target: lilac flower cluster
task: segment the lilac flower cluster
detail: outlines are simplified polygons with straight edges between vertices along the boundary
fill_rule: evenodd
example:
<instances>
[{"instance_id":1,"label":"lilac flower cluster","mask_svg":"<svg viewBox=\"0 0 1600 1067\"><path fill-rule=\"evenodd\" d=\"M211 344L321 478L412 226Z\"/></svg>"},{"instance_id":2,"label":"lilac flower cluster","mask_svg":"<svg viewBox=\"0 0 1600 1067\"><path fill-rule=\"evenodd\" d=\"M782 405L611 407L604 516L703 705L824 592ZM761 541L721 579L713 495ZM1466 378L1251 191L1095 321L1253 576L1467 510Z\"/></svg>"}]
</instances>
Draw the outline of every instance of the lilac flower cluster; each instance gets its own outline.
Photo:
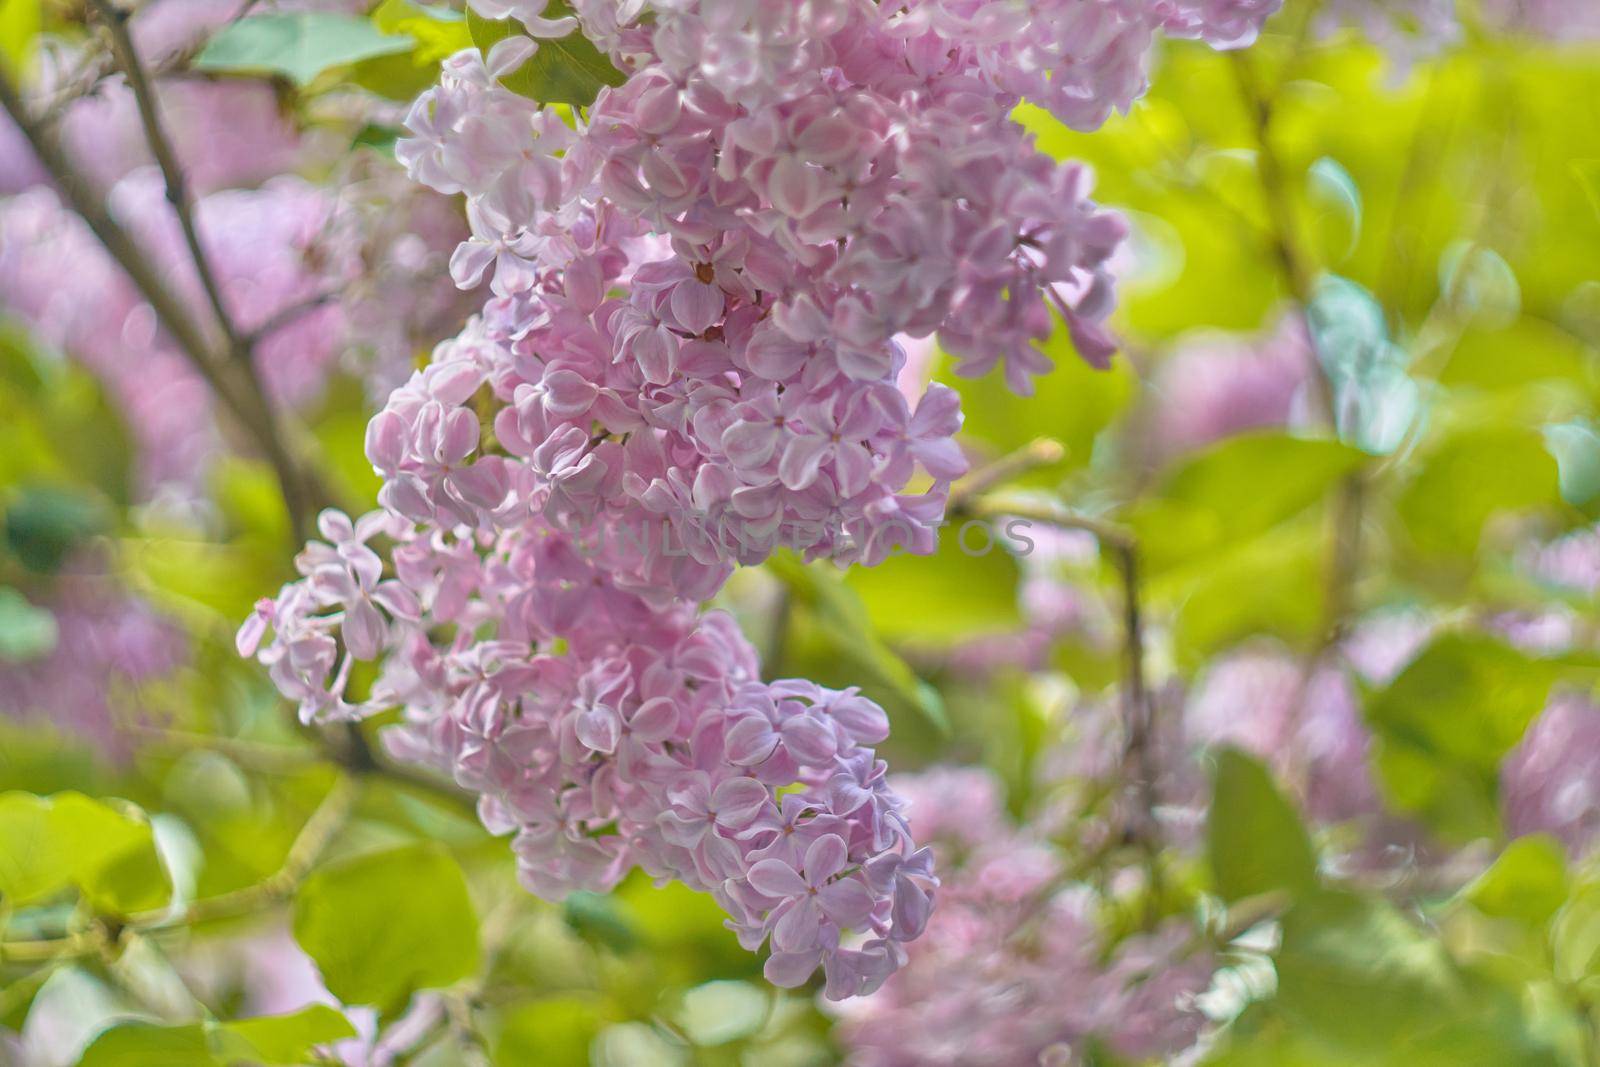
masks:
<instances>
[{"instance_id":1,"label":"lilac flower cluster","mask_svg":"<svg viewBox=\"0 0 1600 1067\"><path fill-rule=\"evenodd\" d=\"M366 453L383 480L379 511L358 521L327 511L293 582L245 623L239 641L310 720L354 719L401 705L405 724L386 736L398 757L438 767L478 794L485 824L511 833L526 887L544 896L611 887L632 866L712 892L748 948L770 942L769 979L797 986L822 965L835 1000L877 989L927 923L935 881L929 852L914 845L872 746L888 735L885 713L853 690L830 691L800 680L761 682L752 650L725 616L698 611L738 564L758 563L780 544L841 562L878 563L897 547L931 552L951 482L964 472L955 392L933 384L912 403L899 387L907 356L897 338L936 336L970 374L1000 366L1017 389L1050 366L1036 347L1062 317L1086 359L1109 358L1110 258L1126 226L1090 201L1084 168L1046 159L1008 115L1022 93L1034 93L1078 125L1093 125L1143 89L1143 58L1156 31L1244 43L1275 2L928 3L574 3L575 17L546 19L543 1L472 0L487 18L517 17L530 34L455 55L411 110L397 155L422 184L465 197L472 233L450 263L461 287L487 282L493 298L369 423ZM581 113L537 104L500 84L541 47L579 27L627 76ZM378 660L376 683L357 693L354 664ZM1023 56L1016 40L1055 42Z\"/></svg>"},{"instance_id":2,"label":"lilac flower cluster","mask_svg":"<svg viewBox=\"0 0 1600 1067\"><path fill-rule=\"evenodd\" d=\"M1519 35L1558 41L1582 40L1600 36L1600 9L1588 0L1480 0L1476 4L1463 5L1457 0L1328 0L1318 18L1325 28L1351 25L1390 54L1403 72L1414 63L1452 47L1467 37L1469 27L1507 35Z\"/></svg>"},{"instance_id":3,"label":"lilac flower cluster","mask_svg":"<svg viewBox=\"0 0 1600 1067\"><path fill-rule=\"evenodd\" d=\"M39 657L10 661L0 656L0 716L43 723L84 738L111 759L125 758L132 749L133 727L159 718L162 712L152 690L190 660L187 639L180 629L141 598L120 588L95 552L81 552L71 559L38 605L52 614L57 632L52 647Z\"/></svg>"},{"instance_id":4,"label":"lilac flower cluster","mask_svg":"<svg viewBox=\"0 0 1600 1067\"><path fill-rule=\"evenodd\" d=\"M841 1006L839 1032L851 1063L866 1067L897 1067L932 1063L1079 1064L1096 1046L1130 1062L1166 1061L1194 1045L1206 1021L1195 1000L1211 983L1216 961L1181 920L1105 947L1095 913L1102 902L1085 882L1073 880L1067 860L1040 823L1011 824L1002 809L995 780L983 770L939 769L894 780L908 799L915 832L930 842L943 873L939 908L923 937L911 948L909 965L874 998Z\"/></svg>"},{"instance_id":5,"label":"lilac flower cluster","mask_svg":"<svg viewBox=\"0 0 1600 1067\"><path fill-rule=\"evenodd\" d=\"M269 625L276 633L261 655L280 689L299 700L306 719L349 719L381 707L404 706L405 723L385 736L396 757L437 767L480 796L480 816L496 832L512 832L522 883L546 898L612 887L633 866L714 893L744 944L753 949L771 938L767 975L777 985L798 986L822 963L830 997L872 992L903 960L903 945L927 923L935 881L927 851L915 849L872 745L889 735L885 712L853 690L830 691L800 680L761 683L753 651L728 616L681 603L659 609L615 580L618 569L582 556L549 523L533 518L502 532L419 528L391 513L376 513L356 523L331 510L320 518L326 543L312 543L297 561L305 579L265 602L240 633L241 652L253 654ZM343 695L353 662L388 654L367 702L352 705ZM380 535L392 539L392 578L368 541Z\"/></svg>"}]
</instances>

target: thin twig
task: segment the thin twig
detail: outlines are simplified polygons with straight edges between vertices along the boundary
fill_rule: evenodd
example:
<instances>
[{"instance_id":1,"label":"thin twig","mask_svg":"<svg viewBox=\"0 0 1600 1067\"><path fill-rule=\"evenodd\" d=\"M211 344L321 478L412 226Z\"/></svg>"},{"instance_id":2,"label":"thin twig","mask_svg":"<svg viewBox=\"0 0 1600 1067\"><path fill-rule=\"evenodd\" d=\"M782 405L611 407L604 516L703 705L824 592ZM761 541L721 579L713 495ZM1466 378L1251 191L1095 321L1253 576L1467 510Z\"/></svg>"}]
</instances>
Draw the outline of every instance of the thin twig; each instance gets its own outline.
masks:
<instances>
[{"instance_id":1,"label":"thin twig","mask_svg":"<svg viewBox=\"0 0 1600 1067\"><path fill-rule=\"evenodd\" d=\"M956 483L949 495L948 510L959 512L970 502L982 494L1025 473L1060 462L1067 454L1066 447L1054 439L1041 437L985 466L978 468Z\"/></svg>"},{"instance_id":2,"label":"thin twig","mask_svg":"<svg viewBox=\"0 0 1600 1067\"><path fill-rule=\"evenodd\" d=\"M33 118L10 77L0 70L0 105L22 132L36 156L74 212L80 216L151 307L161 325L217 397L260 448L277 475L297 538L303 540L310 530L314 497L326 495L313 478L305 477L282 435L278 423L251 369L214 352L206 337L189 319L176 297L169 291L154 266L125 229L110 214L100 196L65 155L52 128Z\"/></svg>"},{"instance_id":3,"label":"thin twig","mask_svg":"<svg viewBox=\"0 0 1600 1067\"><path fill-rule=\"evenodd\" d=\"M159 104L127 29L126 14L115 9L108 0L91 0L92 5L110 35L113 53L124 72L135 99L146 141L162 173L167 197L178 219L198 277L232 355L247 360L249 352L226 307L218 281L198 232L186 176L167 133Z\"/></svg>"},{"instance_id":4,"label":"thin twig","mask_svg":"<svg viewBox=\"0 0 1600 1067\"><path fill-rule=\"evenodd\" d=\"M340 299L343 294L337 290L328 290L283 308L245 335L244 342L247 346L253 347L303 316Z\"/></svg>"},{"instance_id":5,"label":"thin twig","mask_svg":"<svg viewBox=\"0 0 1600 1067\"><path fill-rule=\"evenodd\" d=\"M1124 730L1123 773L1134 789L1138 819L1126 827L1127 836L1144 851L1150 880L1152 918L1160 890L1160 835L1155 813L1159 803L1158 783L1159 773L1155 751L1155 709L1148 690L1144 625L1142 608L1140 552L1137 537L1131 530L1115 524L1078 515L1054 504L994 497L981 497L964 502L960 513L980 518L1011 517L1089 532L1095 536L1110 557L1121 583L1123 636L1123 681L1121 693Z\"/></svg>"},{"instance_id":6,"label":"thin twig","mask_svg":"<svg viewBox=\"0 0 1600 1067\"><path fill-rule=\"evenodd\" d=\"M297 835L278 871L262 881L248 887L194 901L175 914L165 910L136 915L120 921L101 918L84 930L58 938L35 941L0 942L0 962L38 963L94 955L111 949L129 935L153 935L190 927L203 922L244 915L291 897L348 817L357 796L358 780L341 774Z\"/></svg>"}]
</instances>

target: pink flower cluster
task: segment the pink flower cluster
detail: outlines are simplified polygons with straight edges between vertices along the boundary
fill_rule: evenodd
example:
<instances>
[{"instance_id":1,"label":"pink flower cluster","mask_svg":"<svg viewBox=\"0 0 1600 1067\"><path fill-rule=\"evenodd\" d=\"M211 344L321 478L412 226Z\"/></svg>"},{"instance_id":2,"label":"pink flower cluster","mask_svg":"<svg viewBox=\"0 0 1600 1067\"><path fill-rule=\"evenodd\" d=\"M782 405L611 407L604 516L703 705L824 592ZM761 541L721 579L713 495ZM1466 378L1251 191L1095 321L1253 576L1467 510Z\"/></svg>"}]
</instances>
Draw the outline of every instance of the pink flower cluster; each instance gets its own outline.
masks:
<instances>
[{"instance_id":1,"label":"pink flower cluster","mask_svg":"<svg viewBox=\"0 0 1600 1067\"><path fill-rule=\"evenodd\" d=\"M1600 841L1600 707L1576 693L1558 693L1500 767L1501 805L1508 831L1515 835L1542 832L1554 834L1579 858L1591 852Z\"/></svg>"},{"instance_id":2,"label":"pink flower cluster","mask_svg":"<svg viewBox=\"0 0 1600 1067\"><path fill-rule=\"evenodd\" d=\"M1391 55L1403 71L1413 63L1447 49L1468 37L1467 26L1499 34L1532 36L1557 41L1583 40L1600 36L1600 9L1589 0L1483 0L1468 6L1466 16L1458 0L1328 0L1318 18L1327 29L1346 24L1357 29Z\"/></svg>"},{"instance_id":3,"label":"pink flower cluster","mask_svg":"<svg viewBox=\"0 0 1600 1067\"><path fill-rule=\"evenodd\" d=\"M1050 843L1050 829L1030 823L1015 827L1003 813L996 781L983 770L938 769L914 776L895 778L895 786L906 795L915 833L930 842L943 873L939 907L923 937L910 948L908 966L874 998L838 1007L840 1036L851 1064L867 1067L911 1067L928 1063L1079 1064L1097 1047L1130 1062L1166 1061L1194 1044L1206 1021L1195 1000L1210 985L1216 961L1185 923L1177 920L1107 947L1095 916L1103 903L1088 886L1069 877L1069 858Z\"/></svg>"},{"instance_id":4,"label":"pink flower cluster","mask_svg":"<svg viewBox=\"0 0 1600 1067\"><path fill-rule=\"evenodd\" d=\"M51 592L38 598L39 606L52 614L57 632L53 647L40 657L11 662L0 656L0 716L47 724L80 737L112 759L125 758L133 748L131 727L160 717L161 709L151 690L189 661L186 637L172 621L159 614L148 602L122 589L93 552L79 552L54 579Z\"/></svg>"},{"instance_id":5,"label":"pink flower cluster","mask_svg":"<svg viewBox=\"0 0 1600 1067\"><path fill-rule=\"evenodd\" d=\"M442 194L465 194L472 234L450 263L458 285L488 284L494 297L368 424L367 455L383 478L379 512L355 522L332 511L298 562L301 575L243 626L240 651L258 655L307 720L353 719L401 705L405 724L387 737L399 757L441 768L479 795L486 825L512 832L524 884L543 896L610 887L633 866L713 892L750 949L770 941L769 978L796 986L822 965L834 999L877 989L927 922L935 883L929 853L914 846L872 746L888 735L883 710L853 691L760 680L752 650L725 616L698 612L738 564L758 563L780 545L841 562L878 563L898 547L931 552L950 483L964 472L955 392L935 384L910 401L898 384L907 356L898 338L936 336L970 374L1001 366L1017 389L1050 366L1035 346L1063 319L1086 359L1109 358L1110 257L1126 226L1090 201L1084 168L1047 159L1008 116L1022 93L1036 94L1080 126L1098 121L1142 90L1144 55L1156 30L1242 44L1276 1L869 4L863 0L574 3L575 16L547 20L544 0L472 0L481 15L518 18L536 38L584 31L627 76L583 111L540 106L500 84L545 44L521 35L449 58L440 83L415 103L397 154L415 178ZM370 690L351 684L356 662L382 661ZM1022 55L1017 39L1051 42Z\"/></svg>"},{"instance_id":6,"label":"pink flower cluster","mask_svg":"<svg viewBox=\"0 0 1600 1067\"><path fill-rule=\"evenodd\" d=\"M530 518L506 532L421 529L390 513L376 513L356 523L332 510L320 517L326 543L312 543L297 561L305 579L265 602L240 632L240 652L253 654L270 625L274 640L259 652L281 690L298 699L307 719L348 719L382 707L404 706L405 723L385 735L396 757L437 767L480 796L480 815L492 830L512 833L523 884L545 897L609 889L633 867L714 893L748 948L772 941L766 972L776 985L800 985L821 964L834 999L872 991L904 960L902 944L922 932L936 883L927 851L915 849L872 746L889 735L884 711L853 690L830 691L800 680L761 683L753 651L728 616L681 603L658 609L622 587L603 560L585 558L547 522ZM367 702L350 703L345 692L352 664L387 655ZM381 535L392 540L392 578L369 541Z\"/></svg>"}]
</instances>

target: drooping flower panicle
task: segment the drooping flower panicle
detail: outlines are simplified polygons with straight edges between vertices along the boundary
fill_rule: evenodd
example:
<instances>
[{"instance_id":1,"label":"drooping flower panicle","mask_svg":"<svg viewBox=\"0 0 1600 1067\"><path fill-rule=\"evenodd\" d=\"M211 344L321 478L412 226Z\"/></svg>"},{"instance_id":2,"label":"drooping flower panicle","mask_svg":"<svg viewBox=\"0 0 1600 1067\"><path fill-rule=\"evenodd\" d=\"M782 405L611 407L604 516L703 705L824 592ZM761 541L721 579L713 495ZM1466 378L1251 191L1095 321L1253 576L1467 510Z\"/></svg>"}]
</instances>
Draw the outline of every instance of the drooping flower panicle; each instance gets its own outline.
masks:
<instances>
[{"instance_id":1,"label":"drooping flower panicle","mask_svg":"<svg viewBox=\"0 0 1600 1067\"><path fill-rule=\"evenodd\" d=\"M760 678L753 652L727 616L699 611L737 565L759 563L780 546L841 563L877 564L895 550L932 551L951 483L964 473L956 393L934 383L912 400L900 389L906 341L936 336L966 374L1002 368L1018 391L1051 366L1037 347L1062 320L1086 360L1110 359L1111 258L1127 226L1091 201L1085 168L1045 157L1009 114L1025 95L1085 129L1128 105L1144 88L1146 56L1158 32L1230 47L1248 42L1279 0L962 0L925 3L579 0L558 15L544 0L470 0L479 16L518 19L529 33L456 54L411 110L397 156L421 184L465 197L472 233L450 262L459 286L489 285L493 298L369 423L366 453L383 480L379 512L356 521L332 511L298 562L303 578L260 606L239 637L310 720L351 719L400 705L405 723L387 736L396 756L439 768L478 794L485 824L512 833L524 884L543 896L609 888L634 866L714 893L746 946L770 944L769 979L798 986L821 965L834 999L876 990L927 923L936 882L929 853L915 846L873 747L889 733L883 710L856 692ZM501 84L540 48L579 29L626 75L584 111L540 105ZM375 684L359 694L350 683L357 661L381 661Z\"/></svg>"}]
</instances>

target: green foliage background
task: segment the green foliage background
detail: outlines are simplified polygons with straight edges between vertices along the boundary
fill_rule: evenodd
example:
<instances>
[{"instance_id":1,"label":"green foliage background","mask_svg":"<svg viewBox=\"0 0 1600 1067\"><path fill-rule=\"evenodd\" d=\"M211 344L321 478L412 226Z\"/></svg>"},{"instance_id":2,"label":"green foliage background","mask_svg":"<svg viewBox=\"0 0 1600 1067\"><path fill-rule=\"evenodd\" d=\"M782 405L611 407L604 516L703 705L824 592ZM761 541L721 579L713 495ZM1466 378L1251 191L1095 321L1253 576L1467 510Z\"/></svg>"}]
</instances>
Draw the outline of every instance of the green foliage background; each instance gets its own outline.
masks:
<instances>
[{"instance_id":1,"label":"green foliage background","mask_svg":"<svg viewBox=\"0 0 1600 1067\"><path fill-rule=\"evenodd\" d=\"M1030 399L938 370L965 398L965 441L979 458L997 459L1043 436L1066 445L1066 457L1013 483L1138 537L1156 671L1182 681L1223 650L1264 635L1309 655L1336 611L1413 605L1465 620L1557 598L1510 566L1517 545L1594 523L1600 482L1600 53L1483 38L1403 73L1363 42L1311 36L1305 6L1292 3L1261 46L1241 58L1178 43L1163 50L1150 95L1099 133L1074 134L1028 106L1018 114L1050 153L1091 163L1100 201L1128 210L1140 229L1138 268L1125 281L1116 324L1128 347L1110 372L1092 371L1057 337L1055 368ZM175 959L288 926L338 999L391 1019L415 989L448 989L452 1012L414 1063L445 1067L476 1047L497 1063L831 1063L830 1024L807 997L772 993L710 899L635 877L614 894L547 905L514 885L512 855L458 802L416 782L343 778L231 643L233 625L289 572L288 523L268 470L230 457L217 472L218 535L201 541L129 511L127 448L95 383L11 327L0 333L0 654L22 659L46 625L27 598L82 538L110 538L124 579L186 624L200 652L164 698L173 724L117 767L43 726L0 725L0 919L6 943L59 949L0 950L0 1027L20 1028L37 998L111 989L125 1003L162 1006L108 1029L86 1052L85 1065L297 1063L353 1029L334 1007L240 1023L227 1003L172 1003ZM1391 896L1317 872L1319 842L1260 764L1235 753L1219 757L1205 854L1179 858L1158 909L1249 917L1265 899L1282 919L1270 980L1205 1059L1213 1065L1594 1064L1600 988L1600 876L1540 837L1508 844L1498 818L1496 769L1559 679L1592 684L1600 664L1584 657L1537 658L1485 637L1445 632L1387 689L1365 695L1386 802L1454 843L1476 842L1500 858L1464 891ZM981 762L1007 781L1014 811L1031 808L1039 752L1072 727L1069 701L1019 674L975 684L950 666L957 643L1017 626L1018 565L1001 551L975 558L949 547L846 576L783 558L737 578L725 598L768 657L768 672L861 686L893 714L892 766ZM1416 395L1399 441L1356 414L1337 443L1266 432L1230 439L1162 470L1148 462L1151 373L1194 330L1259 331L1303 298L1328 317L1329 378L1359 374L1358 354L1380 351ZM355 84L403 100L431 81L437 60L469 39L466 24L401 0L387 0L366 22L293 16L210 48L199 65L227 76L275 75L308 123L321 95ZM364 401L352 384L310 422L332 476L352 497L375 488L360 454ZM1119 684L1118 649L1062 643L1050 655L1072 695L1093 699ZM1361 568L1343 591L1334 586L1341 502L1360 484ZM19 64L49 11L11 0L0 5L0 51ZM1116 611L1118 578L1108 562L1072 576ZM1304 293L1281 259L1288 238L1313 279L1336 275ZM386 151L394 130L349 131L354 151ZM339 822L311 863L296 849L332 814ZM1600 627L1600 605L1566 598L1585 633Z\"/></svg>"}]
</instances>

